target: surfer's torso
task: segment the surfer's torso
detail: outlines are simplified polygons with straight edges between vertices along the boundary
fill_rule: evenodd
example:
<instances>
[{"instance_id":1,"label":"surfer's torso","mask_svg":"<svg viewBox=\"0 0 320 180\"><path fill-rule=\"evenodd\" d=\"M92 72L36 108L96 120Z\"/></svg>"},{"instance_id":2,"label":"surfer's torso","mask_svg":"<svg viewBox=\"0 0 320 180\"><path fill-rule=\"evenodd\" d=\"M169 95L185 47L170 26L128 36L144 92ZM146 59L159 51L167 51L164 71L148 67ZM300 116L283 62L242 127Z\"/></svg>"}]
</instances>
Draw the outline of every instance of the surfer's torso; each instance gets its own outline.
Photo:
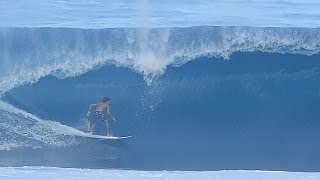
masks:
<instances>
[{"instance_id":1,"label":"surfer's torso","mask_svg":"<svg viewBox=\"0 0 320 180\"><path fill-rule=\"evenodd\" d=\"M109 103L103 102L102 103L98 103L96 106L96 110L94 111L99 112L107 111L108 108L109 110L109 105L110 107Z\"/></svg>"}]
</instances>

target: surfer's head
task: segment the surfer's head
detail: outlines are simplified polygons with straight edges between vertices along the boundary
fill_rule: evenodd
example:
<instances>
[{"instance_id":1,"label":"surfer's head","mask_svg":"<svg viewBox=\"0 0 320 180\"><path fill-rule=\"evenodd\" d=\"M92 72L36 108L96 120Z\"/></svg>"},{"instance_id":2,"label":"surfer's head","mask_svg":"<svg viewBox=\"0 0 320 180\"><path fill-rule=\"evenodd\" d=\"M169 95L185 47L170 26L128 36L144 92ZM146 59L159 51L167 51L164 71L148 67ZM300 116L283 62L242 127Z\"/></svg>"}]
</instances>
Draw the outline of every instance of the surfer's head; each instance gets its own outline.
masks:
<instances>
[{"instance_id":1,"label":"surfer's head","mask_svg":"<svg viewBox=\"0 0 320 180\"><path fill-rule=\"evenodd\" d=\"M104 97L103 100L103 102L109 102L110 100L110 98L108 97Z\"/></svg>"}]
</instances>

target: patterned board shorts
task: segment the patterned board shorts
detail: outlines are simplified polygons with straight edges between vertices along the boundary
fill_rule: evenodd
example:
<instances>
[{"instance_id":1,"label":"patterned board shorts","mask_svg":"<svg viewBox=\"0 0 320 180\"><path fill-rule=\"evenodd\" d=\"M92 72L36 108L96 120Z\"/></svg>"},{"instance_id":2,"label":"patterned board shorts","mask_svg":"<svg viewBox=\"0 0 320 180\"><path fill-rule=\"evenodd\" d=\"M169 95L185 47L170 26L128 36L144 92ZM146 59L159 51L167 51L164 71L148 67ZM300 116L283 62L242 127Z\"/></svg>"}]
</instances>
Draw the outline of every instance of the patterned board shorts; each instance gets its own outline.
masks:
<instances>
[{"instance_id":1,"label":"patterned board shorts","mask_svg":"<svg viewBox=\"0 0 320 180\"><path fill-rule=\"evenodd\" d=\"M98 121L108 121L108 115L105 113L100 111L96 111L95 114L95 119Z\"/></svg>"}]
</instances>

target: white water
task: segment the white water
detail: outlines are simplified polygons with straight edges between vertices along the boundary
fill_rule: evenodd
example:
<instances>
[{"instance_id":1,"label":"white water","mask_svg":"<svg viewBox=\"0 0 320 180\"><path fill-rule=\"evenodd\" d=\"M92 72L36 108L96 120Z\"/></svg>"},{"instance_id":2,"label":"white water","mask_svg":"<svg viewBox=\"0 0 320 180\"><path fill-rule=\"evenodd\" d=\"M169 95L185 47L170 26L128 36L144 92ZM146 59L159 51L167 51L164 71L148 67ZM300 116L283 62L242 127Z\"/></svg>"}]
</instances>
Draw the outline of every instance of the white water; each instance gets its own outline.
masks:
<instances>
[{"instance_id":1,"label":"white water","mask_svg":"<svg viewBox=\"0 0 320 180\"><path fill-rule=\"evenodd\" d=\"M2 101L0 101L0 116L1 120L0 126L0 135L1 133L0 142L0 150L9 150L21 147L41 148L42 146L51 147L61 147L66 146L73 145L78 142L71 138L75 136L86 137L91 137L86 133L78 130L72 127L67 126L54 121L41 119L31 114ZM6 122L1 122L4 118Z\"/></svg>"},{"instance_id":2,"label":"white water","mask_svg":"<svg viewBox=\"0 0 320 180\"><path fill-rule=\"evenodd\" d=\"M269 171L232 170L214 171L148 171L126 170L117 170L95 169L60 168L50 167L0 167L0 179L24 179L22 180L44 179L48 180L55 179L69 179L86 180L88 179L93 180L110 179L114 180L118 179L141 180L147 179L160 180L189 180L199 180L197 179L205 180L209 179L226 180L298 180L315 180L320 179L320 173L300 172Z\"/></svg>"}]
</instances>

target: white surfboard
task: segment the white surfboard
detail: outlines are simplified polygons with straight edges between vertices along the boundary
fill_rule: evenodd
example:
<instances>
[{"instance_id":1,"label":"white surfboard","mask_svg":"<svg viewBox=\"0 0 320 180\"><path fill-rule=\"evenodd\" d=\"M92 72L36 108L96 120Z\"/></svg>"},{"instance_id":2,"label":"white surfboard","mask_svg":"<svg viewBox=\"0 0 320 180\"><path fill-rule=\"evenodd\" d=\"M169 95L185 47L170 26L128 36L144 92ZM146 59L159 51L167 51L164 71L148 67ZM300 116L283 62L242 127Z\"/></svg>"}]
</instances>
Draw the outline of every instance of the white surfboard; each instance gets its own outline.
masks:
<instances>
[{"instance_id":1,"label":"white surfboard","mask_svg":"<svg viewBox=\"0 0 320 180\"><path fill-rule=\"evenodd\" d=\"M123 136L117 137L113 136L109 136L95 135L87 134L85 137L93 138L98 139L108 139L112 140L125 139L131 138L133 136Z\"/></svg>"}]
</instances>

